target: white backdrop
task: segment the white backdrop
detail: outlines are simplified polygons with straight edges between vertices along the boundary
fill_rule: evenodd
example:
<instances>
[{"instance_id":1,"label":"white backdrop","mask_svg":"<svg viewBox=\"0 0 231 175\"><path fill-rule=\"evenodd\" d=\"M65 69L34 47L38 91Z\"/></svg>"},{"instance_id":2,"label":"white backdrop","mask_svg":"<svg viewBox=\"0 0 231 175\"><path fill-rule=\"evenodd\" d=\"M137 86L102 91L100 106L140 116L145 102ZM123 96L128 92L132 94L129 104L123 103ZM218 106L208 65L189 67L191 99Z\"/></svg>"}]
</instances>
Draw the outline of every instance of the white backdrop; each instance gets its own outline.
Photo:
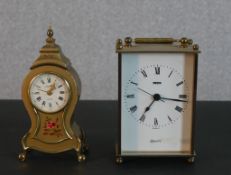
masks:
<instances>
[{"instance_id":1,"label":"white backdrop","mask_svg":"<svg viewBox=\"0 0 231 175\"><path fill-rule=\"evenodd\" d=\"M2 0L0 3L0 99L20 99L21 86L22 80L35 58L37 58L39 50L44 44L47 28L50 22L53 27L57 43L61 46L65 55L70 58L74 66L79 73L82 81L82 99L117 99L117 58L115 52L115 40L126 36L137 37L170 37L179 38L183 36L191 38L200 45L202 52L199 59L198 100L231 100L231 90L230 86L231 78L231 43L231 21L230 17L231 13L231 1L227 0L173 0L169 1L165 0L93 0L89 1L85 0L35 0L31 1L25 0Z\"/></svg>"}]
</instances>

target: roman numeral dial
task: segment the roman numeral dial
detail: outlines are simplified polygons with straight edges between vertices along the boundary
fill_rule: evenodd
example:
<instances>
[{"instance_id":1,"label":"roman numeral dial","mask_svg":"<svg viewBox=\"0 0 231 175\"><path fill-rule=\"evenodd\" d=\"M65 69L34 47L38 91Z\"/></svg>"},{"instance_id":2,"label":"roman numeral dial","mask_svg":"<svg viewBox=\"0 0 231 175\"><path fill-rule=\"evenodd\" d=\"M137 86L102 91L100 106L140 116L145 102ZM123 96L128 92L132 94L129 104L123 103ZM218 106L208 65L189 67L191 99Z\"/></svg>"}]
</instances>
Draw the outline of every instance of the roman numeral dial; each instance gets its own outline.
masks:
<instances>
[{"instance_id":1,"label":"roman numeral dial","mask_svg":"<svg viewBox=\"0 0 231 175\"><path fill-rule=\"evenodd\" d=\"M137 70L131 73L122 88L122 105L126 106L126 111L127 115L132 116L137 122L137 124L141 124L148 127L152 129L158 130L175 124L180 119L184 117L184 113L191 98L188 92L187 82L181 72L171 66L159 64L154 65L149 65L142 67Z\"/></svg>"},{"instance_id":2,"label":"roman numeral dial","mask_svg":"<svg viewBox=\"0 0 231 175\"><path fill-rule=\"evenodd\" d=\"M40 111L49 113L56 112L64 108L67 103L69 99L69 95L70 95L68 83L65 80L58 76L54 74L49 73L45 73L39 75L32 80L30 90L30 96L32 104Z\"/></svg>"}]
</instances>

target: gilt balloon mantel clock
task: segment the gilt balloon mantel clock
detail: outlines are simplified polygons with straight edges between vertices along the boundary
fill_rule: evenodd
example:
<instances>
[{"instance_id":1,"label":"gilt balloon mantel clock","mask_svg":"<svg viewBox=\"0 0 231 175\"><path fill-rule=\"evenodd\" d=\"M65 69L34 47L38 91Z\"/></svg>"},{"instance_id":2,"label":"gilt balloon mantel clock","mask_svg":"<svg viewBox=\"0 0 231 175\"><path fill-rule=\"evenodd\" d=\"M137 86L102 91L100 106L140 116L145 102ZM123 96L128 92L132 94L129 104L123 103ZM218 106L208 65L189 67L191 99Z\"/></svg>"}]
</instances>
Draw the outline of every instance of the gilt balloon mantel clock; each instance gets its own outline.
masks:
<instances>
[{"instance_id":1,"label":"gilt balloon mantel clock","mask_svg":"<svg viewBox=\"0 0 231 175\"><path fill-rule=\"evenodd\" d=\"M80 80L76 71L72 67L70 61L62 54L61 49L55 42L53 35L53 31L50 26L47 33L46 45L41 48L40 55L33 64L30 71L24 79L22 87L22 99L31 121L31 126L28 132L24 136L21 141L23 150L23 152L19 154L19 159L24 162L28 150L36 150L48 153L57 153L69 150L75 150L77 154L78 162L85 161L85 157L84 153L87 148L85 135L83 130L74 122L73 115L80 96L81 88Z\"/></svg>"},{"instance_id":2,"label":"gilt balloon mantel clock","mask_svg":"<svg viewBox=\"0 0 231 175\"><path fill-rule=\"evenodd\" d=\"M128 37L123 41L118 39L116 45L116 50L118 54L119 77L118 110L118 131L116 149L116 163L122 163L125 157L155 156L182 157L186 157L189 162L193 162L195 157L194 142L194 127L196 100L197 76L197 69L199 46L190 39L184 38L179 39L167 38L139 38L133 39Z\"/></svg>"}]
</instances>

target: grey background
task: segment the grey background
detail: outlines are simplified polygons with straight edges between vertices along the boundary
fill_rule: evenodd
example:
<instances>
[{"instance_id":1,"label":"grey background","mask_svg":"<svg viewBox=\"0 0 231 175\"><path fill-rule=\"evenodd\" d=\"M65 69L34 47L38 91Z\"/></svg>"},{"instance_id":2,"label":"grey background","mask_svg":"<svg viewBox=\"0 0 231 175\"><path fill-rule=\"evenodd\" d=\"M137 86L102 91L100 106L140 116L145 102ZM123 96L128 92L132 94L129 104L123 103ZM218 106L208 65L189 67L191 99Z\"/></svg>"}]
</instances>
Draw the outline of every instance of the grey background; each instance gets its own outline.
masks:
<instances>
[{"instance_id":1,"label":"grey background","mask_svg":"<svg viewBox=\"0 0 231 175\"><path fill-rule=\"evenodd\" d=\"M82 99L117 99L117 58L115 52L115 40L126 36L137 37L171 37L178 38L185 36L192 38L195 42L199 44L202 51L199 62L198 97L199 100L231 100L231 90L230 86L231 82L230 70L231 62L231 37L230 33L231 29L231 1L227 0L149 0L54 0L48 1L44 0L17 0L0 0L0 99L20 99L21 83L30 66L39 53L39 49L44 45L47 27L51 23L54 29L56 41L62 48L65 55L70 58L74 66L79 73L82 81Z\"/></svg>"}]
</instances>

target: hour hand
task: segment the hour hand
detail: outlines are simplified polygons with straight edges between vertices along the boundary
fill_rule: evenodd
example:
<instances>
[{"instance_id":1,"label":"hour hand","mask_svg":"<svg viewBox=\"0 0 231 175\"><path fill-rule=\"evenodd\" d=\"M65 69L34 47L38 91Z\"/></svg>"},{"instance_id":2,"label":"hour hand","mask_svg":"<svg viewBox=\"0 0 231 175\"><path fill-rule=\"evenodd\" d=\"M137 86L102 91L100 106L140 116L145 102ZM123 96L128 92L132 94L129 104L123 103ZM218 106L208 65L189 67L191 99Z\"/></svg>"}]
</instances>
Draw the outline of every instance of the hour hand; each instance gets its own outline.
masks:
<instances>
[{"instance_id":1,"label":"hour hand","mask_svg":"<svg viewBox=\"0 0 231 175\"><path fill-rule=\"evenodd\" d=\"M155 99L153 99L151 103L145 108L144 112L140 118L139 120L142 121L146 120L145 119L145 113L150 110L151 107L155 101Z\"/></svg>"},{"instance_id":2,"label":"hour hand","mask_svg":"<svg viewBox=\"0 0 231 175\"><path fill-rule=\"evenodd\" d=\"M52 91L57 88L55 86L56 79L51 86L50 84L50 88L47 92L48 95L52 95Z\"/></svg>"}]
</instances>

